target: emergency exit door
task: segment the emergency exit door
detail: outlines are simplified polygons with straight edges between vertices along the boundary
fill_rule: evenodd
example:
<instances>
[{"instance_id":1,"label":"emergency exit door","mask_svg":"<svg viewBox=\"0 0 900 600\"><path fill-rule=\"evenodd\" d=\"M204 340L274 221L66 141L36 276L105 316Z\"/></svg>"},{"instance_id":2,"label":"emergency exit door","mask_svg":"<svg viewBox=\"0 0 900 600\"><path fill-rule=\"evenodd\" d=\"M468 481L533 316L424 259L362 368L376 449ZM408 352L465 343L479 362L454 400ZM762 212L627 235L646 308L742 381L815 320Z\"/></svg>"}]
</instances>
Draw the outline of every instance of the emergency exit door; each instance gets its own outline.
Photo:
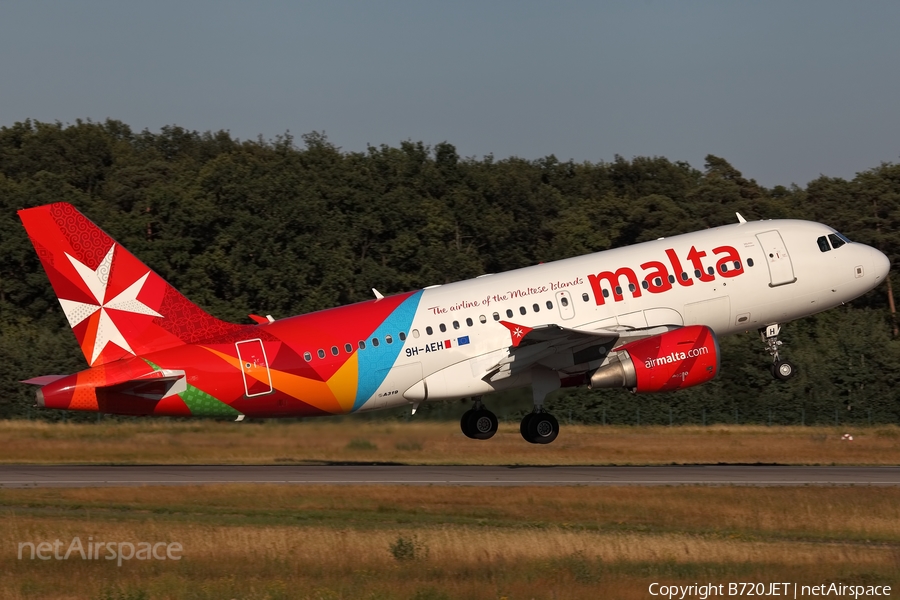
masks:
<instances>
[{"instance_id":1,"label":"emergency exit door","mask_svg":"<svg viewBox=\"0 0 900 600\"><path fill-rule=\"evenodd\" d=\"M273 391L271 376L262 340L258 338L235 343L243 378L246 397L252 397L267 394Z\"/></svg>"},{"instance_id":2,"label":"emergency exit door","mask_svg":"<svg viewBox=\"0 0 900 600\"><path fill-rule=\"evenodd\" d=\"M560 315L563 320L567 320L572 318L575 316L574 307L571 296L568 291L560 291L556 293L556 300Z\"/></svg>"}]
</instances>

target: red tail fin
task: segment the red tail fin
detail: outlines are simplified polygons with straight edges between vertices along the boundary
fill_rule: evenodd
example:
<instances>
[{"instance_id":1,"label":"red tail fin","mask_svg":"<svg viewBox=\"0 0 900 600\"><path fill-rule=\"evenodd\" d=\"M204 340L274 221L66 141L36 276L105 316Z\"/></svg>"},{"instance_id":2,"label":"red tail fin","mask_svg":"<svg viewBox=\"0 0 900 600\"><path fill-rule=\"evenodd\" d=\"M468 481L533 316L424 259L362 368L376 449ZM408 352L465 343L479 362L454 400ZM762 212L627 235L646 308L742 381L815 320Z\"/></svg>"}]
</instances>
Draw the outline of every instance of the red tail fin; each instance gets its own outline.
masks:
<instances>
[{"instance_id":1,"label":"red tail fin","mask_svg":"<svg viewBox=\"0 0 900 600\"><path fill-rule=\"evenodd\" d=\"M133 355L139 355L221 335L242 327L216 319L191 302L68 203L57 203L19 211L19 215L34 246L87 361L92 367Z\"/></svg>"}]
</instances>

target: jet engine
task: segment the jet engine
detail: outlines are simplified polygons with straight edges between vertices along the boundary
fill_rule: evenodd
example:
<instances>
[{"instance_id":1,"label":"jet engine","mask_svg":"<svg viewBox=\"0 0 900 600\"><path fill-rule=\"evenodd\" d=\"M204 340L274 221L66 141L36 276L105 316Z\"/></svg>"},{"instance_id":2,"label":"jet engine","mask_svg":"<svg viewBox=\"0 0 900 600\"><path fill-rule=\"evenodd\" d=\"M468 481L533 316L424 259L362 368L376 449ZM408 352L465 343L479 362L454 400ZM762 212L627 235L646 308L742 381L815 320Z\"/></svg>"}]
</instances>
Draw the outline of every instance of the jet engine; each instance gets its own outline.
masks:
<instances>
[{"instance_id":1,"label":"jet engine","mask_svg":"<svg viewBox=\"0 0 900 600\"><path fill-rule=\"evenodd\" d=\"M589 378L590 389L626 387L637 393L660 392L690 387L704 383L714 378L718 371L720 354L717 340L713 331L708 326L696 325L681 328L661 334L627 343L614 349L609 363L599 368Z\"/></svg>"}]
</instances>

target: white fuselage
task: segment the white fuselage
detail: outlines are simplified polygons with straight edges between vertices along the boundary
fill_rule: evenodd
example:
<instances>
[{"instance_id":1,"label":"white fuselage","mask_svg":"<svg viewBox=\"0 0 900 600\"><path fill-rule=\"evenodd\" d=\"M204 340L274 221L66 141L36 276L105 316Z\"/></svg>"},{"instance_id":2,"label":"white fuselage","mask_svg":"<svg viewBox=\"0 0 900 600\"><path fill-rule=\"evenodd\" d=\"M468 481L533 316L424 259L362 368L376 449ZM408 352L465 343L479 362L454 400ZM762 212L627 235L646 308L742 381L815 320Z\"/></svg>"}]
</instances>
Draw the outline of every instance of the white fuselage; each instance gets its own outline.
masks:
<instances>
[{"instance_id":1,"label":"white fuselage","mask_svg":"<svg viewBox=\"0 0 900 600\"><path fill-rule=\"evenodd\" d=\"M863 244L847 243L824 251L816 240L837 234L832 228L818 223L794 220L770 220L734 224L430 288L424 290L403 349L391 373L362 410L368 410L412 402L473 396L532 383L529 371L498 379L485 378L488 368L510 355L510 331L497 322L501 320L528 327L552 324L579 331L623 331L698 324L707 325L719 335L749 331L807 316L845 303L873 288L885 278L890 264L882 253ZM578 364L571 349L542 359L541 365L558 372L560 377L599 366L604 360Z\"/></svg>"}]
</instances>

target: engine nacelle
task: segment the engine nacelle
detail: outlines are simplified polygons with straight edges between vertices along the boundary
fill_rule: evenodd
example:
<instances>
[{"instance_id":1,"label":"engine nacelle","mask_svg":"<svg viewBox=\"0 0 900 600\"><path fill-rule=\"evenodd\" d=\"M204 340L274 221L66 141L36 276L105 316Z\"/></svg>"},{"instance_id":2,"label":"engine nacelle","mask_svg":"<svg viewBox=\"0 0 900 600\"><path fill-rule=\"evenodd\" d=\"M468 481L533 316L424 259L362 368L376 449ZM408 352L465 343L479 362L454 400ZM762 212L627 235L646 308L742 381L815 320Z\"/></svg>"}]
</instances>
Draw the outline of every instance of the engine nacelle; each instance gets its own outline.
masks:
<instances>
[{"instance_id":1,"label":"engine nacelle","mask_svg":"<svg viewBox=\"0 0 900 600\"><path fill-rule=\"evenodd\" d=\"M669 332L628 343L614 349L616 355L610 363L596 370L590 377L589 385L590 389L622 387L630 388L634 393L663 392L695 386L709 381L715 377L718 371L720 351L714 332L708 326L696 325L681 328Z\"/></svg>"}]
</instances>

